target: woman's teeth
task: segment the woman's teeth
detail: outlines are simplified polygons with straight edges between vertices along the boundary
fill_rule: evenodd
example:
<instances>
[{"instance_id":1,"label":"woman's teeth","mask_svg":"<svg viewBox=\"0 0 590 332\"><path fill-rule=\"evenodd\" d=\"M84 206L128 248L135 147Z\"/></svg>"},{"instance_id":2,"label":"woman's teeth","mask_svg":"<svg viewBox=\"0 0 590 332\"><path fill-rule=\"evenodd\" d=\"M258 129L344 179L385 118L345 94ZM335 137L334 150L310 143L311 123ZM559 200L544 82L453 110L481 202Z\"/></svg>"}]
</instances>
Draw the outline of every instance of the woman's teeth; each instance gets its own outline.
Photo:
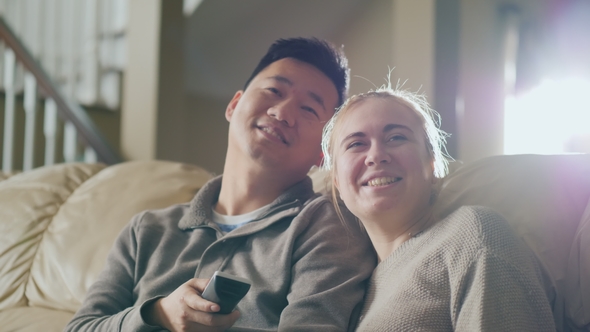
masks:
<instances>
[{"instance_id":1,"label":"woman's teeth","mask_svg":"<svg viewBox=\"0 0 590 332\"><path fill-rule=\"evenodd\" d=\"M386 185L391 184L400 180L402 178L390 177L381 177L383 178L379 178L373 179L367 182L367 185L370 186L382 186Z\"/></svg>"}]
</instances>

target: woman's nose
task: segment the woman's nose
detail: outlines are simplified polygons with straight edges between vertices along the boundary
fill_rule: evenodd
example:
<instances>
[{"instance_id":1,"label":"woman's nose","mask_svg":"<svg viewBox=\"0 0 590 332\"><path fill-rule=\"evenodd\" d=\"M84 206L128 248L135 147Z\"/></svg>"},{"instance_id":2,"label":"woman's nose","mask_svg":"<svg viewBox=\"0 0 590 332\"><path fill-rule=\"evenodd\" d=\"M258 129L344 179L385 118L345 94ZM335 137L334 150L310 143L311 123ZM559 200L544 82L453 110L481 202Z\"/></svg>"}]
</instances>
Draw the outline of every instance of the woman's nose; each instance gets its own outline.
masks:
<instances>
[{"instance_id":1,"label":"woman's nose","mask_svg":"<svg viewBox=\"0 0 590 332\"><path fill-rule=\"evenodd\" d=\"M368 152L366 159L366 166L373 166L379 164L386 164L391 162L391 157L384 147L379 144L372 144L372 145Z\"/></svg>"},{"instance_id":2,"label":"woman's nose","mask_svg":"<svg viewBox=\"0 0 590 332\"><path fill-rule=\"evenodd\" d=\"M292 127L295 123L297 112L295 103L289 100L284 100L274 105L268 109L267 114L274 118L278 121L282 122L289 127Z\"/></svg>"}]
</instances>

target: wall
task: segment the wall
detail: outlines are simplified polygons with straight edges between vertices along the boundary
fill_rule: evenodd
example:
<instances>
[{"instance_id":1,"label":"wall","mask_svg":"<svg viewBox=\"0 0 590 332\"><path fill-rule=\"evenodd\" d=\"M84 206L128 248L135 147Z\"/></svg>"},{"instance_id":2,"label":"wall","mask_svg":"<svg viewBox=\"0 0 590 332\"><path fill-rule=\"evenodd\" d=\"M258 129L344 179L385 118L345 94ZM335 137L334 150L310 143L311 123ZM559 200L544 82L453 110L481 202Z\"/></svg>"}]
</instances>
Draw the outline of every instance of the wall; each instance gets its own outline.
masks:
<instances>
[{"instance_id":1,"label":"wall","mask_svg":"<svg viewBox=\"0 0 590 332\"><path fill-rule=\"evenodd\" d=\"M349 65L351 69L350 94L355 94L368 91L386 83L389 69L394 67L392 50L393 40L391 36L391 31L393 27L392 17L393 5L392 0L373 0L365 2L365 7L349 20L349 24L337 33L333 38L334 43L338 45L344 45L344 50L349 60Z\"/></svg>"},{"instance_id":2,"label":"wall","mask_svg":"<svg viewBox=\"0 0 590 332\"><path fill-rule=\"evenodd\" d=\"M183 161L198 165L216 174L222 174L228 139L228 129L229 125L225 118L225 110L230 98L224 99L201 95L186 94L185 99L185 103L186 121L184 130L186 134L183 148L184 152Z\"/></svg>"},{"instance_id":3,"label":"wall","mask_svg":"<svg viewBox=\"0 0 590 332\"><path fill-rule=\"evenodd\" d=\"M458 157L463 161L467 162L493 155L503 154L504 88L504 50L502 24L498 3L494 1L484 0L461 0L461 20L459 68L460 72L459 91L460 106L458 104L458 134L459 148Z\"/></svg>"}]
</instances>

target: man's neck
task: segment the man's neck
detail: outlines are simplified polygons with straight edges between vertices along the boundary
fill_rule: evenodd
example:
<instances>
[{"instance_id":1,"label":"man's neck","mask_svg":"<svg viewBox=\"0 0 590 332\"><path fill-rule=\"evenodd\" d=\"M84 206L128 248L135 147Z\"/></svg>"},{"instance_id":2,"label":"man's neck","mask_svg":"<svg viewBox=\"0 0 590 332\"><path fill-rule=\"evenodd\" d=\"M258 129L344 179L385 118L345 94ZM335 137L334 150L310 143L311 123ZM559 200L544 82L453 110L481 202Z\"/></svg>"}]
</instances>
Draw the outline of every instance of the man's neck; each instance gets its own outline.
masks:
<instances>
[{"instance_id":1,"label":"man's neck","mask_svg":"<svg viewBox=\"0 0 590 332\"><path fill-rule=\"evenodd\" d=\"M291 181L285 181L285 176L279 174L275 171L254 166L250 167L243 165L237 165L230 162L225 164L221 189L218 201L215 208L216 212L226 215L238 215L250 212L271 203L289 187L296 182Z\"/></svg>"}]
</instances>

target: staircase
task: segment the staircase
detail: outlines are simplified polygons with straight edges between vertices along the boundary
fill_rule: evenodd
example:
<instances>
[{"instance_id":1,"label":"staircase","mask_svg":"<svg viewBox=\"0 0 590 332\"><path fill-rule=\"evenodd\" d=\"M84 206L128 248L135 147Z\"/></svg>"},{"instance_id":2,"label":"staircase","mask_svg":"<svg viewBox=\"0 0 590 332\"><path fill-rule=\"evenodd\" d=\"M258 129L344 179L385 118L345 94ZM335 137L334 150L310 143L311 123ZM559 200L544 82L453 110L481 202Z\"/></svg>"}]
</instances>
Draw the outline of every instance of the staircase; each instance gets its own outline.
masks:
<instances>
[{"instance_id":1,"label":"staircase","mask_svg":"<svg viewBox=\"0 0 590 332\"><path fill-rule=\"evenodd\" d=\"M65 97L60 87L56 85L7 24L4 18L0 16L0 51L0 57L3 63L2 70L3 100L3 123L0 127L2 140L2 172L11 174L20 165L24 171L43 165L51 165L55 163L80 161L113 164L123 161L116 150L112 148L82 107L70 98ZM14 158L22 155L22 164Z\"/></svg>"}]
</instances>

